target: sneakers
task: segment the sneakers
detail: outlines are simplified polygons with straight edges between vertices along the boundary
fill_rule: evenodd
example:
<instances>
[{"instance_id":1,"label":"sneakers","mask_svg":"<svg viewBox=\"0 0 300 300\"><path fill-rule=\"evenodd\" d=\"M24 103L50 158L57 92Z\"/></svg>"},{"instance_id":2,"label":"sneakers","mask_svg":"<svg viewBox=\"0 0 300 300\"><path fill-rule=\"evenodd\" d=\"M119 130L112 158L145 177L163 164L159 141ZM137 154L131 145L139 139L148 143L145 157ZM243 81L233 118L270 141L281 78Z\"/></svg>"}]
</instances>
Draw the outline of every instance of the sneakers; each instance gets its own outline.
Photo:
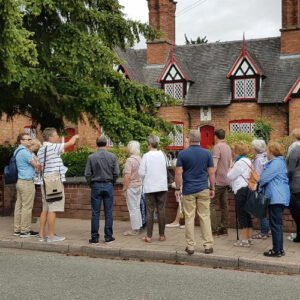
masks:
<instances>
[{"instance_id":1,"label":"sneakers","mask_svg":"<svg viewBox=\"0 0 300 300\"><path fill-rule=\"evenodd\" d=\"M21 233L22 232L14 232L14 234L12 235L19 237Z\"/></svg>"},{"instance_id":2,"label":"sneakers","mask_svg":"<svg viewBox=\"0 0 300 300\"><path fill-rule=\"evenodd\" d=\"M94 239L92 238L90 239L89 240L89 244L99 244L99 240L98 239Z\"/></svg>"},{"instance_id":3,"label":"sneakers","mask_svg":"<svg viewBox=\"0 0 300 300\"><path fill-rule=\"evenodd\" d=\"M180 224L178 223L169 223L171 224L166 224L166 227L169 228L179 228L180 226Z\"/></svg>"},{"instance_id":4,"label":"sneakers","mask_svg":"<svg viewBox=\"0 0 300 300\"><path fill-rule=\"evenodd\" d=\"M292 233L286 238L291 241L292 241L296 238L297 234L296 233Z\"/></svg>"},{"instance_id":5,"label":"sneakers","mask_svg":"<svg viewBox=\"0 0 300 300\"><path fill-rule=\"evenodd\" d=\"M193 255L194 254L194 250L190 249L187 247L186 246L185 251L188 255Z\"/></svg>"},{"instance_id":6,"label":"sneakers","mask_svg":"<svg viewBox=\"0 0 300 300\"><path fill-rule=\"evenodd\" d=\"M213 253L213 248L207 248L205 249L204 250L205 255L206 254L210 254Z\"/></svg>"},{"instance_id":7,"label":"sneakers","mask_svg":"<svg viewBox=\"0 0 300 300\"><path fill-rule=\"evenodd\" d=\"M114 242L115 240L115 238L113 237L110 238L105 240L105 244L110 244Z\"/></svg>"},{"instance_id":8,"label":"sneakers","mask_svg":"<svg viewBox=\"0 0 300 300\"><path fill-rule=\"evenodd\" d=\"M237 240L233 245L233 246L238 247L250 247L250 245L248 241L247 239L247 241L241 240Z\"/></svg>"},{"instance_id":9,"label":"sneakers","mask_svg":"<svg viewBox=\"0 0 300 300\"><path fill-rule=\"evenodd\" d=\"M39 233L34 231L31 231L27 232L23 232L25 233L21 232L19 236L22 238L32 237L34 236L38 236Z\"/></svg>"},{"instance_id":10,"label":"sneakers","mask_svg":"<svg viewBox=\"0 0 300 300\"><path fill-rule=\"evenodd\" d=\"M65 237L57 236L56 235L52 237L48 237L47 240L48 243L57 242L64 241L66 238Z\"/></svg>"},{"instance_id":11,"label":"sneakers","mask_svg":"<svg viewBox=\"0 0 300 300\"><path fill-rule=\"evenodd\" d=\"M180 229L185 229L185 225L180 225Z\"/></svg>"},{"instance_id":12,"label":"sneakers","mask_svg":"<svg viewBox=\"0 0 300 300\"><path fill-rule=\"evenodd\" d=\"M135 236L139 234L139 230L128 230L124 232L123 235L126 236Z\"/></svg>"}]
</instances>

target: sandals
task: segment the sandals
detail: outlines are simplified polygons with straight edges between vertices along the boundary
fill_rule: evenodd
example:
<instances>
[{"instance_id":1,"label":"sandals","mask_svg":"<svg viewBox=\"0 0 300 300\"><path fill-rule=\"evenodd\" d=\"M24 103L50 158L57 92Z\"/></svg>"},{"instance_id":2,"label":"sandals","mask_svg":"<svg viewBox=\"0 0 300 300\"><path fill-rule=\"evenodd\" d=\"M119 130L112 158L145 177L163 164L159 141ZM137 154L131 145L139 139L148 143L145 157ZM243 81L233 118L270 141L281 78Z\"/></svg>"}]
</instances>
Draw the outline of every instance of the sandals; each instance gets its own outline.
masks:
<instances>
[{"instance_id":1,"label":"sandals","mask_svg":"<svg viewBox=\"0 0 300 300\"><path fill-rule=\"evenodd\" d=\"M146 243L151 243L152 241L150 240L152 239L146 236L145 236L141 239Z\"/></svg>"},{"instance_id":2,"label":"sandals","mask_svg":"<svg viewBox=\"0 0 300 300\"><path fill-rule=\"evenodd\" d=\"M248 241L238 240L233 244L233 246L238 247L248 247L246 248L250 247L250 245Z\"/></svg>"},{"instance_id":3,"label":"sandals","mask_svg":"<svg viewBox=\"0 0 300 300\"><path fill-rule=\"evenodd\" d=\"M166 236L162 235L164 236L160 236L158 240L161 241L165 241L166 240Z\"/></svg>"},{"instance_id":4,"label":"sandals","mask_svg":"<svg viewBox=\"0 0 300 300\"><path fill-rule=\"evenodd\" d=\"M265 234L259 233L254 235L253 234L252 239L261 239L265 240L269 237L268 234Z\"/></svg>"},{"instance_id":5,"label":"sandals","mask_svg":"<svg viewBox=\"0 0 300 300\"><path fill-rule=\"evenodd\" d=\"M265 252L264 251L264 256L271 257L283 257L281 256L285 255L284 251L279 251L277 252L272 249L269 250Z\"/></svg>"}]
</instances>

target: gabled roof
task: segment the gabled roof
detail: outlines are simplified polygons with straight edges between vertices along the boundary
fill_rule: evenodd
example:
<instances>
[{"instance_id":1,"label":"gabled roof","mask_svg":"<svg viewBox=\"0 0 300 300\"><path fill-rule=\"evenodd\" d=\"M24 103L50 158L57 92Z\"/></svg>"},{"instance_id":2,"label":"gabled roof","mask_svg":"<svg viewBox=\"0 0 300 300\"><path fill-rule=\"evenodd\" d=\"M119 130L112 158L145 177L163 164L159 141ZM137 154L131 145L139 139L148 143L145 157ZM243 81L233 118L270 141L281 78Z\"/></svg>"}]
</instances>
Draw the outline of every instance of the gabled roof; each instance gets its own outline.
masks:
<instances>
[{"instance_id":1,"label":"gabled roof","mask_svg":"<svg viewBox=\"0 0 300 300\"><path fill-rule=\"evenodd\" d=\"M184 106L210 106L229 105L231 102L231 81L227 77L228 73L241 53L241 47L242 41L231 41L233 42L209 43L205 44L176 46L173 51L177 61L187 75L187 77L193 81L187 94L184 101ZM264 76L262 80L258 97L258 103L283 103L286 96L295 82L299 78L300 70L300 56L280 57L280 37L272 38L256 39L247 41L247 51L261 71ZM146 49L142 50L133 50L131 49L125 52L120 51L119 55L133 80L155 87L160 87L157 81L160 77L165 65L147 65Z\"/></svg>"},{"instance_id":2,"label":"gabled roof","mask_svg":"<svg viewBox=\"0 0 300 300\"><path fill-rule=\"evenodd\" d=\"M293 85L292 87L288 93L284 100L284 102L287 102L292 99L293 94L298 94L300 90L300 76Z\"/></svg>"}]
</instances>

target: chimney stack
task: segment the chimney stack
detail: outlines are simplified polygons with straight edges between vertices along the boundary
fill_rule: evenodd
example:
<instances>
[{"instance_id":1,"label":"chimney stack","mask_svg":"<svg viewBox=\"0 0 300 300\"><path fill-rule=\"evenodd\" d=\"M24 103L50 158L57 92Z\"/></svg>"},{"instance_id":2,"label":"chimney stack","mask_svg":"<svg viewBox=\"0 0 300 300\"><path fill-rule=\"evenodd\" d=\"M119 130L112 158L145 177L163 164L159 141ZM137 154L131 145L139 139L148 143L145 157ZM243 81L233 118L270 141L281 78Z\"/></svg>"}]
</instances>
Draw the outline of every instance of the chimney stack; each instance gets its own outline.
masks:
<instances>
[{"instance_id":1,"label":"chimney stack","mask_svg":"<svg viewBox=\"0 0 300 300\"><path fill-rule=\"evenodd\" d=\"M149 16L149 24L161 32L160 38L153 41L147 42L147 64L164 64L167 58L170 51L175 44L175 22L176 2L173 0L148 0Z\"/></svg>"},{"instance_id":2,"label":"chimney stack","mask_svg":"<svg viewBox=\"0 0 300 300\"><path fill-rule=\"evenodd\" d=\"M282 0L282 18L281 41L281 53L287 55L300 54L300 0Z\"/></svg>"}]
</instances>

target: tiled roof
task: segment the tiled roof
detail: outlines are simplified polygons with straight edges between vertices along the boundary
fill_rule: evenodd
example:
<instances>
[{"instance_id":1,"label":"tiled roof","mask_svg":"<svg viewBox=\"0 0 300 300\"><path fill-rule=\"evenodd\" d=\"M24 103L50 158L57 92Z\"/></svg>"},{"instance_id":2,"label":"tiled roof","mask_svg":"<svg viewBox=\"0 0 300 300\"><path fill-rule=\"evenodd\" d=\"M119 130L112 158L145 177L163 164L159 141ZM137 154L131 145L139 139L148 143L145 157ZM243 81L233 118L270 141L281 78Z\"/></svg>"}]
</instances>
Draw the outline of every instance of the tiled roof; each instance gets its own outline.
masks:
<instances>
[{"instance_id":1,"label":"tiled roof","mask_svg":"<svg viewBox=\"0 0 300 300\"><path fill-rule=\"evenodd\" d=\"M226 76L241 52L242 46L242 41L233 41L231 42L212 43L193 45L175 46L174 53L176 60L191 81L193 81L184 101L184 106L206 106L227 105L231 103L231 93L230 80ZM300 56L280 56L280 37L274 38L256 39L247 41L247 50L249 54L255 61L261 69L263 74L263 78L258 98L258 103L283 103L285 97L299 76L300 74ZM163 65L147 65L146 60L146 50L135 50L131 49L125 52L118 51L118 53L133 80L155 87L159 87L158 80L164 67Z\"/></svg>"}]
</instances>

